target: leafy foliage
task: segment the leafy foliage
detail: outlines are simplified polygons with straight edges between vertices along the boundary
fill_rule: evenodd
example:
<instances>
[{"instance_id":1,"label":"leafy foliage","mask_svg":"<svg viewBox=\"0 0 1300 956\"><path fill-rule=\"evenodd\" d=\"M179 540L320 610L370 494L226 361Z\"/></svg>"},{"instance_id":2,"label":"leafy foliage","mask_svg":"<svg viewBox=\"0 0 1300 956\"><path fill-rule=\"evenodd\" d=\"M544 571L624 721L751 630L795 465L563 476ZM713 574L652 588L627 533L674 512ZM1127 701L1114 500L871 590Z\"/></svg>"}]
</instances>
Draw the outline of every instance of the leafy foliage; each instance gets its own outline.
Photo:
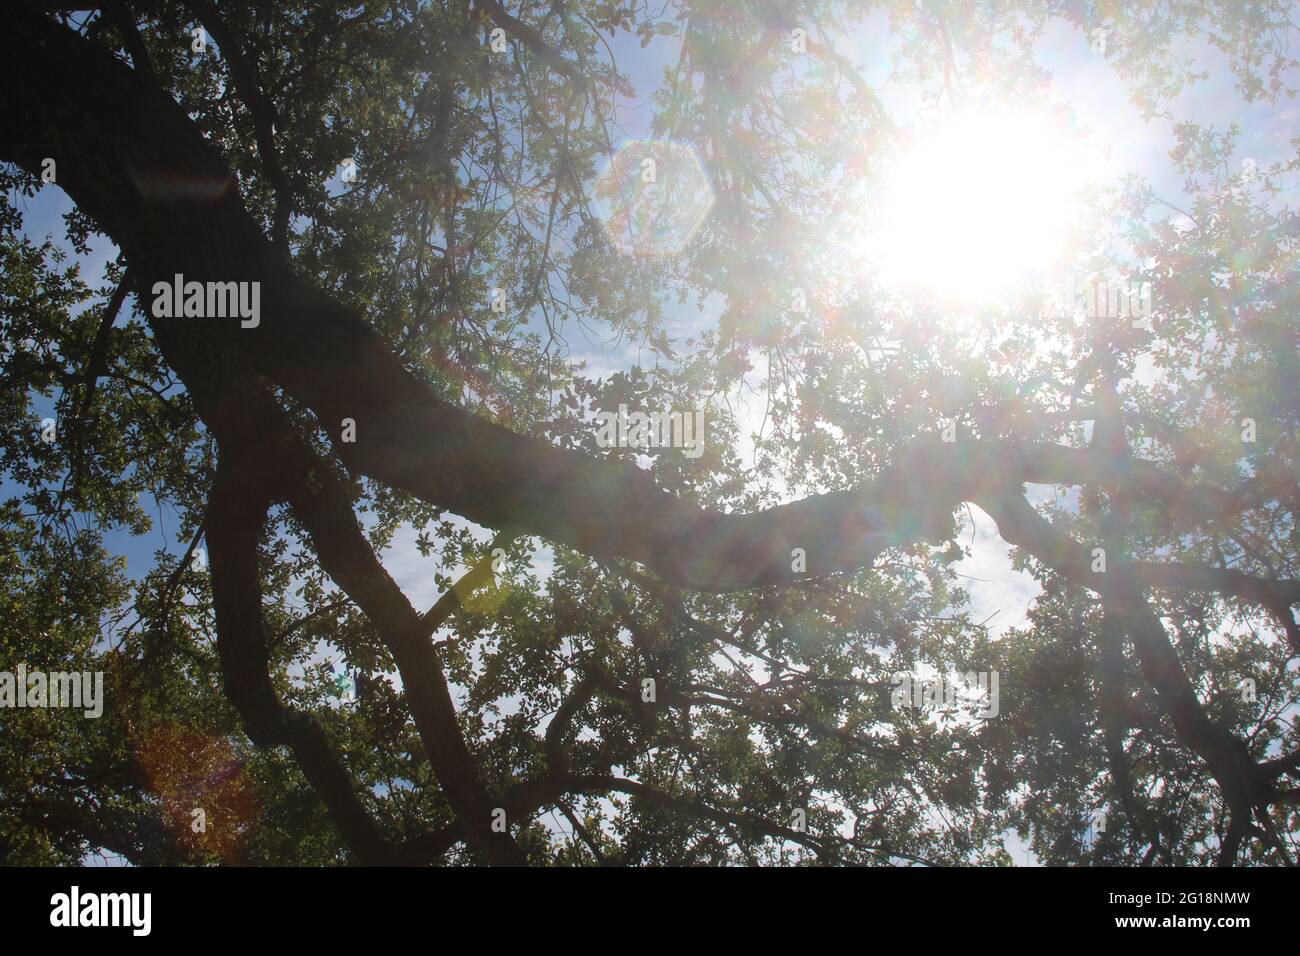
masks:
<instances>
[{"instance_id":1,"label":"leafy foliage","mask_svg":"<svg viewBox=\"0 0 1300 956\"><path fill-rule=\"evenodd\" d=\"M499 5L409 1L224 5L203 53L188 43L208 4L140 0L122 15L56 15L175 99L234 173L244 204L271 236L287 210L284 250L298 273L364 317L408 368L448 401L517 432L651 476L661 489L723 514L869 483L943 420L984 441L1090 443L1086 409L1116 388L1133 453L1191 487L1266 486L1260 500L1197 523L1164 498L1135 497L1122 533L1129 560L1213 566L1285 583L1298 578L1296 218L1281 197L1297 159L1264 170L1246 187L1232 171L1236 134L1179 118L1170 155L1191 204L1180 211L1138 179L1096 192L1071 249L1079 275L1140 274L1160 290L1159 321L1140 333L1123 321L1042 312L1030 290L962 316L849 269L840 238L873 228L880 172L907 136L843 49L885 21L893 74L935 102L965 82L996 97L1043 76L1033 46L1054 21L1126 38L1111 59L1143 111L1170 118L1197 69L1179 53L1190 36L1220 48L1245 100L1288 98L1287 4L971 4L570 0ZM1103 602L1052 562L1016 552L1042 588L1023 625L997 633L975 617L959 564L970 552L957 519L943 541L900 545L858 571L722 595L686 592L619 558L597 557L507 529L499 539L416 496L336 468L372 547L419 561L408 577L459 597L432 639L484 788L497 795L556 771L557 754L582 785L552 795L510 823L524 858L536 864L1009 863L1012 833L1045 864L1211 863L1228 837L1232 809L1129 647L1109 672ZM70 865L101 849L138 863L340 864L356 857L288 747L255 747L225 690L209 573L189 554L159 553L147 574L125 567L112 542L150 531L165 510L201 548L218 449L187 388L162 357L138 298L112 304L132 265L119 256L93 289L67 251L87 252L97 227L79 209L68 217L66 243L26 235L22 204L42 185L33 171L7 166L0 236L0 462L7 485L0 532L0 665L105 672L109 703L100 721L71 712L0 709L0 859ZM326 571L298 514L274 509L258 544L268 668L279 700L319 722L365 810L392 845L410 848L459 825L418 729L390 644ZM1207 715L1262 761L1297 752L1295 648L1270 609L1221 591L1155 588L1148 596ZM590 190L620 140L619 109L635 96L651 114L653 139L689 147L705 169L714 205L678 255L631 256L612 239ZM625 404L634 409L705 407L710 438L700 459L596 447L590 415ZM893 674L923 669L1000 672L1001 716L981 723L968 706L938 717L890 705ZM1093 486L1034 495L1039 511L1080 542L1106 539L1123 489ZM1293 856L1300 817L1280 789L1243 851L1248 862L1273 865ZM595 337L637 350L631 370L589 369L580 342ZM1103 727L1107 679L1121 687L1122 784ZM483 849L455 834L421 862L480 862ZM664 43L681 52L651 82L630 74ZM281 395L307 442L337 466L306 412ZM493 580L474 588L461 577L501 548ZM504 55L488 42L496 22L513 23ZM805 28L809 56L792 56L787 35ZM1109 828L1088 839L1089 820L1109 806ZM1239 441L1245 413L1259 425L1255 444ZM341 672L355 676L355 700L340 698ZM258 115L274 114L270 156ZM207 832L190 827L194 807L207 809ZM1258 703L1237 693L1246 678L1258 683ZM56 442L42 439L43 418L58 422Z\"/></svg>"}]
</instances>

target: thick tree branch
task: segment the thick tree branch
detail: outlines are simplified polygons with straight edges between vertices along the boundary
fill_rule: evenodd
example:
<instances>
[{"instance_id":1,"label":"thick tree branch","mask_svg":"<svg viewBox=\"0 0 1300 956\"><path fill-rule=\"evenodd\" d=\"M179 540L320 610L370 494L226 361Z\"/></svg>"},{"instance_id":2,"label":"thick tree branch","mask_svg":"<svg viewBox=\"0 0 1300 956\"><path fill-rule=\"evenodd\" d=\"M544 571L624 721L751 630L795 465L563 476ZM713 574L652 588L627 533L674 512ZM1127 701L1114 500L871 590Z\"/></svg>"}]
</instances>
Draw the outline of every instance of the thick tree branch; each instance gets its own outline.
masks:
<instances>
[{"instance_id":1,"label":"thick tree branch","mask_svg":"<svg viewBox=\"0 0 1300 956\"><path fill-rule=\"evenodd\" d=\"M509 835L491 831L491 812L496 805L479 783L476 767L456 721L453 702L422 621L379 562L358 525L347 494L326 463L318 459L265 387L231 354L196 355L172 335L173 327L155 325L156 336L181 364L177 368L189 384L197 405L226 449L236 448L249 473L260 462L258 474L241 476L246 495L258 488L267 501L286 499L306 529L324 569L373 622L396 661L411 710L432 765L454 811L465 821L472 840L495 863L521 864L522 858ZM208 539L213 551L214 599L217 581L216 536L230 536L237 515L216 512L216 508L234 509L214 489L208 520ZM229 639L230 616L224 619L218 604L218 631L229 647L244 638ZM256 651L264 674L267 650L260 640ZM263 712L271 706L262 690L254 702ZM232 479L218 487L234 495L237 483ZM241 645L243 653L253 653L252 645Z\"/></svg>"},{"instance_id":2,"label":"thick tree branch","mask_svg":"<svg viewBox=\"0 0 1300 956\"><path fill-rule=\"evenodd\" d=\"M376 827L354 791L352 781L333 752L320 726L310 715L286 708L279 702L269 674L262 620L257 545L270 496L251 479L251 469L226 459L217 473L211 498L209 542L214 607L218 626L218 647L226 695L243 717L248 735L259 747L288 746L302 771L325 804L345 841L363 864L398 863L397 853Z\"/></svg>"},{"instance_id":3,"label":"thick tree branch","mask_svg":"<svg viewBox=\"0 0 1300 956\"><path fill-rule=\"evenodd\" d=\"M1140 584L1120 566L1111 565L1106 573L1092 573L1090 552L1056 529L1019 495L1006 495L977 502L996 520L1002 538L1020 547L1073 582L1097 591L1122 618L1137 652L1144 676L1153 686L1180 739L1205 761L1235 819L1242 814L1248 821L1252 805L1268 802L1273 794L1270 778L1251 758L1243 742L1210 720L1206 715L1170 643L1161 623L1142 596Z\"/></svg>"},{"instance_id":4,"label":"thick tree branch","mask_svg":"<svg viewBox=\"0 0 1300 956\"><path fill-rule=\"evenodd\" d=\"M918 540L943 541L953 530L952 512L963 500L1023 481L1074 483L1128 481L1194 517L1211 518L1218 502L1214 492L1196 492L1149 466L1135 462L1128 476L1116 476L1100 456L1062 446L966 441L947 446L928 436L917 440L877 477L856 489L812 497L757 514L718 514L665 493L644 472L560 449L477 418L437 398L429 385L411 374L361 318L292 275L242 208L223 162L170 98L95 46L48 20L19 13L0 74L17 84L34 63L54 57L68 66L22 98L8 98L0 108L0 146L6 156L35 169L45 155L61 155L61 186L117 240L146 284L174 278L260 281L264 318L256 328L240 328L239 322L169 320L200 351L232 346L314 412L349 468L490 527L538 534L598 557L621 557L643 563L671 582L700 590L726 590L781 583L869 565L884 548ZM791 570L794 547L807 550L807 576ZM357 425L356 442L340 441L345 417ZM176 181L205 185L206 192L175 190Z\"/></svg>"},{"instance_id":5,"label":"thick tree branch","mask_svg":"<svg viewBox=\"0 0 1300 956\"><path fill-rule=\"evenodd\" d=\"M1126 708L1128 697L1124 669L1124 642L1127 621L1115 603L1104 599L1099 639L1100 656L1099 709L1105 747L1114 785L1128 822L1140 839L1145 838L1150 845L1145 860L1152 860L1160 851L1160 833L1136 798L1125 740L1127 733ZM1096 415L1091 445L1098 453L1110 457L1117 469L1125 469L1131 461L1119 395L1111 379L1098 390ZM1128 550L1125 533L1131 519L1133 496L1130 488L1122 487L1113 492L1109 508L1100 520L1105 552L1112 563L1128 565Z\"/></svg>"},{"instance_id":6,"label":"thick tree branch","mask_svg":"<svg viewBox=\"0 0 1300 956\"><path fill-rule=\"evenodd\" d=\"M1256 604L1267 609L1284 629L1294 654L1300 655L1300 630L1291 607L1300 602L1300 580L1272 580L1251 575L1232 569L1200 565L1131 562L1125 567L1147 586L1218 593Z\"/></svg>"},{"instance_id":7,"label":"thick tree branch","mask_svg":"<svg viewBox=\"0 0 1300 956\"><path fill-rule=\"evenodd\" d=\"M473 843L495 864L522 865L524 858L508 833L497 833L492 830L492 810L498 805L479 782L477 768L458 725L451 695L421 619L378 561L360 529L349 502L330 476L317 472L312 483L296 482L289 492L289 502L309 533L325 570L350 595L375 624L398 665L406 695L422 741L440 783L457 815L464 821Z\"/></svg>"}]
</instances>

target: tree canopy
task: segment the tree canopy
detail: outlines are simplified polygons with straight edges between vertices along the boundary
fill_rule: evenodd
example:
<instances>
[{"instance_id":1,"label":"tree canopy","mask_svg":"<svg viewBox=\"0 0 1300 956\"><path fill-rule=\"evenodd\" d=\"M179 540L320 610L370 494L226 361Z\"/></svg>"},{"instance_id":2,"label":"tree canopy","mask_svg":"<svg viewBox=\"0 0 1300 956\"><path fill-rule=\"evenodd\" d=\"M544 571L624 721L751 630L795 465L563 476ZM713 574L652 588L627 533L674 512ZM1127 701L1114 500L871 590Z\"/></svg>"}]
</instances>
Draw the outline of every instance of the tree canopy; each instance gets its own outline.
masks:
<instances>
[{"instance_id":1,"label":"tree canopy","mask_svg":"<svg viewBox=\"0 0 1300 956\"><path fill-rule=\"evenodd\" d=\"M1015 852L1048 864L1293 864L1300 836L1299 629L1300 387L1294 137L1277 159L1243 162L1234 110L1194 97L1209 82L1295 132L1292 4L755 0L298 0L34 2L5 13L0 111L0 317L1 669L103 672L104 712L0 708L0 860L72 865L101 850L135 864L1012 864ZM1082 190L1077 214L1052 232L1057 270L1096 296L1047 306L1034 275L976 303L896 284L867 250L886 230L891 182L919 136L917 118L1046 97L1056 37L1090 52L1164 141L1161 184L1128 169ZM976 614L969 561L978 513L1037 587L1023 620L1002 628ZM703 416L699 452L602 440L595 420L619 411ZM156 285L185 281L257 284L257 317L159 314ZM899 675L994 674L993 702L962 694L937 707L899 706ZM961 269L939 255L955 199L931 214L907 205L929 277ZM142 572L124 558L165 513L178 516L181 546L160 548ZM44 190L67 196L63 235L34 235L27 207ZM976 264L1005 209L992 204L957 254ZM923 186L975 161L958 149ZM1002 162L1050 166L1005 141ZM81 265L111 246L102 278Z\"/></svg>"}]
</instances>

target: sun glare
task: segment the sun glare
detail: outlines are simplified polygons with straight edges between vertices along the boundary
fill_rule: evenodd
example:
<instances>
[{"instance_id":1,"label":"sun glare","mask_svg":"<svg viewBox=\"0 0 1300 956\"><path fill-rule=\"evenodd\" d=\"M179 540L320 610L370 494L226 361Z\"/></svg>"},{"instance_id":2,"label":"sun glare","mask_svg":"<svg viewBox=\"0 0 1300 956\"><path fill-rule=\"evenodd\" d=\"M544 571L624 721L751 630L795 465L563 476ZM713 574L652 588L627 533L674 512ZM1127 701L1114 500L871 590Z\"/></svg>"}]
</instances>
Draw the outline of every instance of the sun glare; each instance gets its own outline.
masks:
<instances>
[{"instance_id":1,"label":"sun glare","mask_svg":"<svg viewBox=\"0 0 1300 956\"><path fill-rule=\"evenodd\" d=\"M925 291L951 303L985 305L1020 284L1037 280L1060 265L1071 229L1080 221L1080 191L1100 178L1105 168L1102 152L1082 136L1044 115L1007 108L960 113L921 133L886 173L876 219L859 247L880 282L903 293Z\"/></svg>"}]
</instances>

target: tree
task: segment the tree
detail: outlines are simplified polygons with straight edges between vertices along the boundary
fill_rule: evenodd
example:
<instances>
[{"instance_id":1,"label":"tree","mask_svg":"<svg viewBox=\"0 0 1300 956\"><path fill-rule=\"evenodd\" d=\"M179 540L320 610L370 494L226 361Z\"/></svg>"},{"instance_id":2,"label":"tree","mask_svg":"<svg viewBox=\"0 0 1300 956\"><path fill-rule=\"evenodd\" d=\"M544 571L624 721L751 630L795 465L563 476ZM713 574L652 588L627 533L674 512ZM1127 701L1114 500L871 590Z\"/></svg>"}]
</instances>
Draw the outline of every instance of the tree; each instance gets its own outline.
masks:
<instances>
[{"instance_id":1,"label":"tree","mask_svg":"<svg viewBox=\"0 0 1300 956\"><path fill-rule=\"evenodd\" d=\"M845 268L829 236L861 219L874 165L903 135L852 59L836 50L863 12L833 4L533 2L215 4L110 0L18 9L4 43L0 152L6 169L4 415L6 472L25 490L5 507L6 657L107 671L114 692L106 721L5 719L0 845L11 860L72 861L99 847L138 862L215 859L278 862L1005 862L1013 828L1048 862L1290 862L1300 747L1295 732L1297 428L1294 216L1276 202L1287 165L1261 170L1249 189L1232 188L1233 135L1182 122L1173 156L1188 178L1190 229L1158 216L1161 200L1141 182L1096 198L1090 228L1122 229L1163 295L1159 322L1137 331L1127 316L1029 315L1023 300L982 311L975 329L944 321L941 303L904 300ZM1247 99L1285 96L1287 5L1177 4L1139 13L1115 6L888 3L900 73L949 97L968 75L1013 90L1034 72L1032 45L1054 18L1129 38L1113 60L1146 110L1163 113L1193 74L1169 52L1191 34L1221 47ZM957 577L959 508L983 509L1043 586L1027 625L995 639L971 615ZM647 469L595 440L592 413L624 406L638 410L707 407L708 440L699 458L659 453ZM1001 674L1001 718L937 721L894 703L895 673L927 665ZM615 152L616 100L632 91L614 50L626 38L680 37L680 59L666 69L647 154ZM67 239L78 250L100 233L119 250L106 289L89 289L58 244L25 238L17 196L39 189L48 158L72 203ZM147 527L141 492L181 513L191 549L132 583L103 543L106 529ZM257 284L260 315L202 319L152 308L174 280ZM589 325L641 345L654 365L593 379L566 351L566 334ZM400 528L413 527L444 597L421 613L379 559ZM724 399L749 381L761 357L775 432L741 459L742 423ZM644 177L671 169L669 200L635 207L618 155ZM672 318L684 302L721 303L716 324L674 338ZM1035 506L1025 484L1080 488L1077 506ZM1078 252L1076 269L1097 276L1125 261L1111 250ZM337 704L334 663L357 675L355 704ZM34 426L41 397L55 403L56 441ZM1091 847L1082 830L1103 806L1109 826Z\"/></svg>"}]
</instances>

